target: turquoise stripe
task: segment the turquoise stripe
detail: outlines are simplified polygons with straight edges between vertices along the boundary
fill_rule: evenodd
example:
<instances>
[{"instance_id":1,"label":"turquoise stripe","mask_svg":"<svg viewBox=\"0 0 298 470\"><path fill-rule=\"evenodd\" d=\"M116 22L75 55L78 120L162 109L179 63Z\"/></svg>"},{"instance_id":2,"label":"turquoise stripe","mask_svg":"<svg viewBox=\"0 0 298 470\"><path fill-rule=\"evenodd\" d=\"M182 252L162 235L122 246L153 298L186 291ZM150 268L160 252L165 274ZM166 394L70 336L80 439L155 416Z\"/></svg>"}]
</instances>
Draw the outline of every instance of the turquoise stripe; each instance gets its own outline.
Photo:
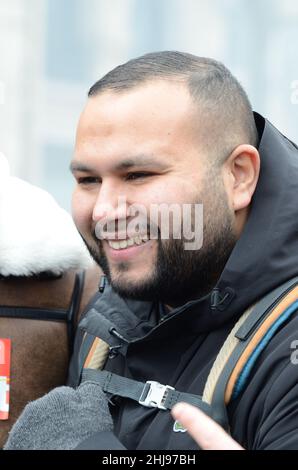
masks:
<instances>
[{"instance_id":1,"label":"turquoise stripe","mask_svg":"<svg viewBox=\"0 0 298 470\"><path fill-rule=\"evenodd\" d=\"M298 299L293 304L289 306L270 328L267 332L264 337L252 353L247 362L243 368L240 375L237 380L234 387L232 396L231 401L237 398L242 391L245 386L254 365L261 353L265 348L280 326L287 321L290 316L298 309Z\"/></svg>"}]
</instances>

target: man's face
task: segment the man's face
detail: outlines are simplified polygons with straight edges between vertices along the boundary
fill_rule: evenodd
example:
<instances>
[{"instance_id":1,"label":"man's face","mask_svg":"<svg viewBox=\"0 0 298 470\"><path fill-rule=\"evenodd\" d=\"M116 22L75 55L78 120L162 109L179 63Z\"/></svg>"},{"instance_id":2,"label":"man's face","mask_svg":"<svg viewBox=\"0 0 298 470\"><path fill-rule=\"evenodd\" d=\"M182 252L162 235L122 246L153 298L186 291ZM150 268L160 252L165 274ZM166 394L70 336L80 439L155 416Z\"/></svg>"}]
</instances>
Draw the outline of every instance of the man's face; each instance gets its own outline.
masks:
<instances>
[{"instance_id":1,"label":"man's face","mask_svg":"<svg viewBox=\"0 0 298 470\"><path fill-rule=\"evenodd\" d=\"M72 164L77 183L73 195L73 218L91 254L102 268L114 288L120 295L143 300L158 299L172 305L178 305L190 299L207 293L216 282L236 241L233 212L229 207L220 171L210 171L211 166L200 142L195 107L184 85L166 81L155 81L120 93L104 92L89 99L79 121L74 158ZM182 208L183 204L203 204L204 221L203 246L195 250L185 250L184 240L171 238L161 239L161 219L157 220L158 239L145 239L149 236L150 208L161 204L176 204ZM147 215L139 238L124 234L120 224L134 220L127 207L138 204L144 208ZM116 221L113 233L109 232L104 239L98 239L97 225L102 226L110 221ZM117 238L124 237L129 243L118 244ZM119 195L126 203L118 206ZM192 217L192 227L196 227L197 221Z\"/></svg>"}]
</instances>

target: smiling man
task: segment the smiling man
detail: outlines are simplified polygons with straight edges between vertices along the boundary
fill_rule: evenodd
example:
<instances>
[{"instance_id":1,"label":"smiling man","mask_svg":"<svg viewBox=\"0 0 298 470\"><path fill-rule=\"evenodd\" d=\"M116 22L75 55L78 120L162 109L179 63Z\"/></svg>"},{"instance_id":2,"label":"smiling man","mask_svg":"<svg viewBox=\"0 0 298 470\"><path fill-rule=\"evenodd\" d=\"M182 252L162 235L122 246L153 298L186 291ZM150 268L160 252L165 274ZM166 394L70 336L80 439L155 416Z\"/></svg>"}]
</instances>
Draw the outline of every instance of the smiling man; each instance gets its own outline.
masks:
<instances>
[{"instance_id":1,"label":"smiling man","mask_svg":"<svg viewBox=\"0 0 298 470\"><path fill-rule=\"evenodd\" d=\"M201 395L212 365L229 333L245 310L274 289L298 273L297 207L295 201L298 177L298 150L267 121L252 111L248 98L239 83L223 65L213 60L177 52L160 52L142 56L112 70L90 89L87 103L79 121L74 156L71 166L76 182L73 198L73 214L75 222L90 252L106 275L106 286L82 322L70 371L69 383L76 386L80 382L83 363L87 367L95 347L104 344L109 348L109 356L99 362L104 371L138 382L154 381L171 387L182 393ZM298 440L293 433L297 431L297 393L297 373L290 359L290 343L298 334L297 316L295 312L278 330L258 357L245 388L228 407L229 428L232 438L247 449L298 448ZM170 411L148 403L147 399L130 397L129 382L123 381L117 391L109 390L115 435L127 449L197 449L197 444L179 423L173 421ZM192 229L202 227L203 242L199 249L185 250L185 237L175 238L170 224L169 238L162 237L162 222L160 216L155 223L158 237L150 237L150 209L163 204L182 209L186 205L203 206L203 224L191 215ZM128 233L123 228L135 218L130 209L135 205L141 208L142 229ZM222 448L223 432L217 425L208 433L214 441L208 448ZM227 448L240 448L228 435ZM196 430L191 433L196 439L199 417L194 419ZM83 332L87 332L82 346Z\"/></svg>"},{"instance_id":2,"label":"smiling man","mask_svg":"<svg viewBox=\"0 0 298 470\"><path fill-rule=\"evenodd\" d=\"M244 95L238 97L238 114L250 112L251 126L246 130L244 121L237 124L237 119L233 118L230 124L232 137L226 138L226 114L237 112L232 102L219 119L209 116L210 123L205 122L204 111L211 103L201 104L204 99L192 97L186 83L186 77L168 80L159 76L138 82L136 76L130 79L130 85L109 88L99 83L90 90L90 97L79 123L74 160L71 167L77 181L73 199L73 212L75 221L91 253L104 270L114 289L121 295L146 300L156 298L171 305L181 304L190 299L204 295L214 286L233 248L245 220L248 206L256 184L259 168L258 151L251 145L256 145L256 133L252 113ZM200 250L185 251L182 240L150 240L147 230L140 236L127 238L127 244L119 245L114 241L121 236L116 230L99 243L95 228L98 222L114 220L120 223L130 218L128 208L134 204L144 205L149 215L151 205L162 204L202 204L204 209L204 243ZM237 151L223 168L222 160L233 152L236 147ZM124 196L127 204L122 206L118 204L118 196ZM208 64L201 63L202 73L208 75ZM210 152L210 138L217 148ZM223 84L217 83L218 93ZM153 73L149 66L147 73Z\"/></svg>"}]
</instances>

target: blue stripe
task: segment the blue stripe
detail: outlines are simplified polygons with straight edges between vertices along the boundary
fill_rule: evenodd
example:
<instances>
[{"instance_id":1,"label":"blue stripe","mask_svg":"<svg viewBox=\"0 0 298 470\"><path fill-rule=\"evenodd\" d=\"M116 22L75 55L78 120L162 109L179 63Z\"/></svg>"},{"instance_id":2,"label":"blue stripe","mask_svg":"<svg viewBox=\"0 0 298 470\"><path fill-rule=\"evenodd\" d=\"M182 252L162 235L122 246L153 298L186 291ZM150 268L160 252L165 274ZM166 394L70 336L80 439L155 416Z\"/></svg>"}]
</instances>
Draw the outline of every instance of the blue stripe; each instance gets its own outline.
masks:
<instances>
[{"instance_id":1,"label":"blue stripe","mask_svg":"<svg viewBox=\"0 0 298 470\"><path fill-rule=\"evenodd\" d=\"M256 361L261 353L270 341L279 327L288 320L289 317L297 310L298 306L298 299L293 304L288 307L269 329L263 338L252 353L247 362L243 368L236 382L234 387L232 396L231 401L237 398L242 391L245 386L250 374L253 367Z\"/></svg>"}]
</instances>

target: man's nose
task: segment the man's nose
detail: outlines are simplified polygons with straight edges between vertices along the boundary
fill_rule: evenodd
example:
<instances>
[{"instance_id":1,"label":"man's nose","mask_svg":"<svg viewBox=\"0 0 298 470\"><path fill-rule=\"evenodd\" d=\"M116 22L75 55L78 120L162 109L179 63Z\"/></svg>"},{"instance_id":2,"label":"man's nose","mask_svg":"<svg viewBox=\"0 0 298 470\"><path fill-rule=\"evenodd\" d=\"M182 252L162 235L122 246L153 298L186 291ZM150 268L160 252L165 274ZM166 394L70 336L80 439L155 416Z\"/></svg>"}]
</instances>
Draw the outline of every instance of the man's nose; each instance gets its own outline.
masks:
<instances>
[{"instance_id":1,"label":"man's nose","mask_svg":"<svg viewBox=\"0 0 298 470\"><path fill-rule=\"evenodd\" d=\"M116 186L103 182L100 189L95 205L93 209L92 218L94 222L98 222L104 220L115 220L122 219L127 217L127 208L126 197Z\"/></svg>"}]
</instances>

